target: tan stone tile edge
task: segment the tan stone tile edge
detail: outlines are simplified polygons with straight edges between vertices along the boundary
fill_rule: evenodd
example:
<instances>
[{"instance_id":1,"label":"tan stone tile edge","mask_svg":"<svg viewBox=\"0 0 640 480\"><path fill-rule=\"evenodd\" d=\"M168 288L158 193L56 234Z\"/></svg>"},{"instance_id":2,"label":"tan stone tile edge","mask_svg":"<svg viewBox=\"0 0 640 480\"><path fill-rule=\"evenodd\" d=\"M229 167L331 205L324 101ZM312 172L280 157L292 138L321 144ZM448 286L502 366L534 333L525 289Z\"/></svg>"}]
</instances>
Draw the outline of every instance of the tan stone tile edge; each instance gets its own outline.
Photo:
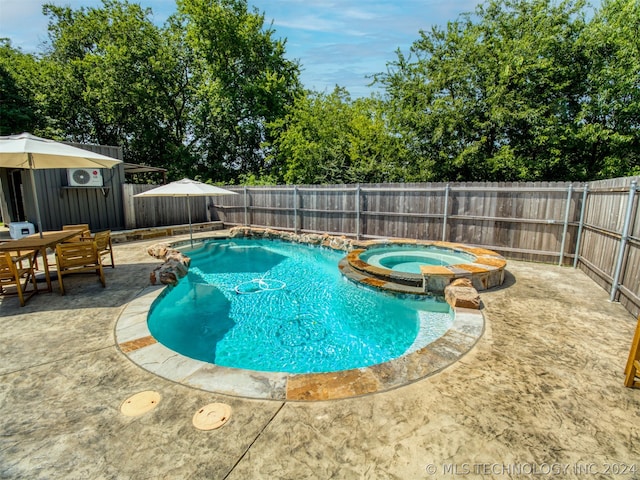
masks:
<instances>
[{"instance_id":1,"label":"tan stone tile edge","mask_svg":"<svg viewBox=\"0 0 640 480\"><path fill-rule=\"evenodd\" d=\"M364 368L324 373L290 375L287 387L287 401L312 401L348 398L391 390L410 384L439 372L456 362L472 349L484 333L484 315L478 310L455 308L454 312L455 316L452 326L442 337L416 351L381 364Z\"/></svg>"}]
</instances>

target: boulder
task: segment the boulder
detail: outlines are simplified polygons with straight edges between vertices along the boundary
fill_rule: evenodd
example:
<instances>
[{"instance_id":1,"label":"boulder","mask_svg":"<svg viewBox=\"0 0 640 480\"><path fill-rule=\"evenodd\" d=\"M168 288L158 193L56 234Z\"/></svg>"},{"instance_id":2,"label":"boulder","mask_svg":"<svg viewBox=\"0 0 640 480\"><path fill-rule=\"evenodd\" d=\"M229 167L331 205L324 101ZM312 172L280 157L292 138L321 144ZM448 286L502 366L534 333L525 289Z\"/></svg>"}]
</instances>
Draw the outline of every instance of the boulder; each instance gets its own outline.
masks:
<instances>
[{"instance_id":1,"label":"boulder","mask_svg":"<svg viewBox=\"0 0 640 480\"><path fill-rule=\"evenodd\" d=\"M444 290L445 299L452 308L461 307L459 308L480 309L480 297L476 289L472 287L462 286L456 286L448 285Z\"/></svg>"},{"instance_id":2,"label":"boulder","mask_svg":"<svg viewBox=\"0 0 640 480\"><path fill-rule=\"evenodd\" d=\"M302 234L300 237L300 242L303 243L314 245L318 245L322 243L323 239L322 235L310 233L312 234Z\"/></svg>"},{"instance_id":3,"label":"boulder","mask_svg":"<svg viewBox=\"0 0 640 480\"><path fill-rule=\"evenodd\" d=\"M473 287L473 285L471 279L467 278L458 278L453 280L450 284L450 286L455 287Z\"/></svg>"},{"instance_id":4,"label":"boulder","mask_svg":"<svg viewBox=\"0 0 640 480\"><path fill-rule=\"evenodd\" d=\"M339 237L326 234L304 233L298 234L288 231L281 231L268 228L240 227L233 227L230 231L229 238L242 237L250 238L254 237L269 239L279 239L290 242L324 246L335 250L350 251L354 248L353 245L354 240L341 236Z\"/></svg>"},{"instance_id":5,"label":"boulder","mask_svg":"<svg viewBox=\"0 0 640 480\"><path fill-rule=\"evenodd\" d=\"M191 259L178 250L171 248L169 244L163 243L152 245L147 250L148 254L155 258L164 260L163 264L153 270L150 275L150 282L154 285L158 283L169 285L176 285L181 278L187 274Z\"/></svg>"},{"instance_id":6,"label":"boulder","mask_svg":"<svg viewBox=\"0 0 640 480\"><path fill-rule=\"evenodd\" d=\"M164 259L170 249L170 245L166 243L159 243L151 246L147 249L147 253L152 257L160 259Z\"/></svg>"},{"instance_id":7,"label":"boulder","mask_svg":"<svg viewBox=\"0 0 640 480\"><path fill-rule=\"evenodd\" d=\"M169 250L164 258L166 262L171 261L179 262L187 268L190 266L191 259L178 250Z\"/></svg>"},{"instance_id":8,"label":"boulder","mask_svg":"<svg viewBox=\"0 0 640 480\"><path fill-rule=\"evenodd\" d=\"M344 236L337 237L333 236L326 236L323 240L322 245L329 248L336 250L348 251L350 249L351 241Z\"/></svg>"}]
</instances>

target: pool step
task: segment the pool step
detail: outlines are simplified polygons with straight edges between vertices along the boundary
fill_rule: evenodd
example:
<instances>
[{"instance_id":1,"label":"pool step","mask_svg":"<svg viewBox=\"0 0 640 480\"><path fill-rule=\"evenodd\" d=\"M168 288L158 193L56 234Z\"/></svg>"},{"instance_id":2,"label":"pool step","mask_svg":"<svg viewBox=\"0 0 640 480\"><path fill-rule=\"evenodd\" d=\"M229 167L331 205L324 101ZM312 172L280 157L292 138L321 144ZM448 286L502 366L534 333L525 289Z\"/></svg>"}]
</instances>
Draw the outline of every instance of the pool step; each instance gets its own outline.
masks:
<instances>
[{"instance_id":1,"label":"pool step","mask_svg":"<svg viewBox=\"0 0 640 480\"><path fill-rule=\"evenodd\" d=\"M342 274L349 280L382 290L403 294L418 295L425 295L427 294L422 286L410 285L403 284L392 281L388 278L384 279L375 277L367 274L357 269L348 260L346 256L339 263L338 267Z\"/></svg>"}]
</instances>

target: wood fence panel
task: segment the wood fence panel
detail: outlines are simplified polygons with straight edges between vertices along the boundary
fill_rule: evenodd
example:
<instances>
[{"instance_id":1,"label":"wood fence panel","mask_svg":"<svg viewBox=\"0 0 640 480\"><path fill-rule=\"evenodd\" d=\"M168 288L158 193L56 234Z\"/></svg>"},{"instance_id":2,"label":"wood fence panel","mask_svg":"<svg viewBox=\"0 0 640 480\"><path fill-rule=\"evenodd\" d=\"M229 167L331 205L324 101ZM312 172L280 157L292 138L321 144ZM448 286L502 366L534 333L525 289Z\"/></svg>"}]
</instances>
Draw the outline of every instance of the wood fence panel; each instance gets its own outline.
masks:
<instances>
[{"instance_id":1,"label":"wood fence panel","mask_svg":"<svg viewBox=\"0 0 640 480\"><path fill-rule=\"evenodd\" d=\"M363 186L361 216L362 232L364 237L397 237L404 238L442 240L442 219L444 215L444 184L439 184L440 191L428 190L433 188L432 184L410 184L376 184Z\"/></svg>"},{"instance_id":2,"label":"wood fence panel","mask_svg":"<svg viewBox=\"0 0 640 480\"><path fill-rule=\"evenodd\" d=\"M301 231L312 232L324 232L336 234L354 234L357 229L355 221L356 215L355 186L343 186L332 185L323 187L311 186L300 186L297 191L299 221L298 226Z\"/></svg>"},{"instance_id":3,"label":"wood fence panel","mask_svg":"<svg viewBox=\"0 0 640 480\"><path fill-rule=\"evenodd\" d=\"M216 198L214 203L213 201L212 215L215 214L223 223L231 225L244 225L245 199L244 195L245 189L241 187L225 187L225 189L238 193L236 195L232 195Z\"/></svg>"},{"instance_id":4,"label":"wood fence panel","mask_svg":"<svg viewBox=\"0 0 640 480\"><path fill-rule=\"evenodd\" d=\"M123 188L125 200L124 210L127 229L189 224L188 201L191 209L191 223L203 223L208 221L208 207L214 197L155 197L133 198L133 195L153 189L156 185L141 185L125 184Z\"/></svg>"},{"instance_id":5,"label":"wood fence panel","mask_svg":"<svg viewBox=\"0 0 640 480\"><path fill-rule=\"evenodd\" d=\"M629 199L629 190L633 181L639 181L640 177L628 177L590 183L584 221L585 225L581 242L579 267L591 278L608 292L612 292L616 270L621 259L616 298L633 314L637 315L640 310L640 281L638 272L640 268L640 221L638 221L638 191L634 193L628 235L628 242L621 256L622 237Z\"/></svg>"},{"instance_id":6,"label":"wood fence panel","mask_svg":"<svg viewBox=\"0 0 640 480\"><path fill-rule=\"evenodd\" d=\"M629 244L624 270L620 282L621 284L619 302L636 317L640 311L640 268L637 267L640 265L640 244L634 242Z\"/></svg>"},{"instance_id":7,"label":"wood fence panel","mask_svg":"<svg viewBox=\"0 0 640 480\"><path fill-rule=\"evenodd\" d=\"M444 183L409 183L405 184L373 184L361 186L359 202L355 185L301 186L295 187L248 187L248 224L289 229L296 227L301 231L328 232L355 236L359 232L362 238L393 237L438 240L443 240L443 223L447 215L445 240L493 247L516 258L557 261L562 240L568 183L528 183L522 192L517 189L524 184L508 183L469 183L451 184L448 194ZM230 224L244 224L244 196L223 198L219 215ZM581 192L578 187L571 198L570 223L565 240L565 252L572 256L581 204ZM296 223L286 214L287 208L293 216L293 196L296 200ZM564 262L572 261L568 255ZM358 223L358 205L360 210Z\"/></svg>"}]
</instances>

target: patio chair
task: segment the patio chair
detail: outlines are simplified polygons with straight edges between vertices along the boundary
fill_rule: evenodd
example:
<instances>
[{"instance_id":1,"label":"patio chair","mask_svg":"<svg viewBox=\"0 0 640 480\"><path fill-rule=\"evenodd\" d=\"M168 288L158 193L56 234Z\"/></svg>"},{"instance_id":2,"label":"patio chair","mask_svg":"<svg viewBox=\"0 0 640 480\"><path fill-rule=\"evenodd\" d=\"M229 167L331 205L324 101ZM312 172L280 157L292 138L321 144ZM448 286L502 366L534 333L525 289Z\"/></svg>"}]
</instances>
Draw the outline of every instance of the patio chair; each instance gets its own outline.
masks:
<instances>
[{"instance_id":1,"label":"patio chair","mask_svg":"<svg viewBox=\"0 0 640 480\"><path fill-rule=\"evenodd\" d=\"M625 371L625 387L640 388L640 315L639 315L634 337L632 341L631 347Z\"/></svg>"},{"instance_id":2,"label":"patio chair","mask_svg":"<svg viewBox=\"0 0 640 480\"><path fill-rule=\"evenodd\" d=\"M65 296L65 291L63 281L63 276L70 274L79 273L95 272L98 276L103 287L106 286L103 269L98 251L97 246L95 241L79 241L81 242L63 243L56 244L56 258L57 272L61 294Z\"/></svg>"},{"instance_id":3,"label":"patio chair","mask_svg":"<svg viewBox=\"0 0 640 480\"><path fill-rule=\"evenodd\" d=\"M79 241L87 237L90 237L91 235L90 229L88 224L76 224L74 225L63 225L61 230L80 230L81 232L80 234L73 237L65 241L70 243Z\"/></svg>"},{"instance_id":4,"label":"patio chair","mask_svg":"<svg viewBox=\"0 0 640 480\"><path fill-rule=\"evenodd\" d=\"M102 257L109 255L110 259L110 264L103 263L103 266L110 266L115 269L112 243L110 230L105 231L96 233L92 236L88 237L84 237L80 240L85 241L93 241L97 244L98 253L100 257L102 263Z\"/></svg>"},{"instance_id":5,"label":"patio chair","mask_svg":"<svg viewBox=\"0 0 640 480\"><path fill-rule=\"evenodd\" d=\"M12 256L11 252L4 252L0 253L0 294L5 295L9 295L6 290L6 286L12 285L16 287L16 294L18 295L21 306L25 306L26 301L37 292L37 283L34 270L34 263L35 251L16 256ZM27 290L28 285L31 280L33 290Z\"/></svg>"}]
</instances>

